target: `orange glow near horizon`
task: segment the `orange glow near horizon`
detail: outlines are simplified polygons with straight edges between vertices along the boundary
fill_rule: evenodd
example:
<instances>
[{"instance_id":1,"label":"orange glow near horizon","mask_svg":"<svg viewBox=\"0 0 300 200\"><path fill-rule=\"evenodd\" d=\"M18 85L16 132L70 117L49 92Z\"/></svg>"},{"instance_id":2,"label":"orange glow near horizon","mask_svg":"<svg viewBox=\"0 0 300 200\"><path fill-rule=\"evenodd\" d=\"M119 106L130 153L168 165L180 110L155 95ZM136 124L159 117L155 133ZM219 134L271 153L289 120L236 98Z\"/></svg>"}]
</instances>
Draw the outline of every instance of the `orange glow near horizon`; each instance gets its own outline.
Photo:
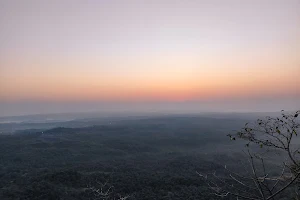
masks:
<instances>
[{"instance_id":1,"label":"orange glow near horizon","mask_svg":"<svg viewBox=\"0 0 300 200\"><path fill-rule=\"evenodd\" d=\"M75 67L68 66L59 71L51 63L45 70L39 66L48 64L40 63L28 63L36 70L28 71L22 71L20 67L16 68L12 67L6 72L6 76L1 76L1 90L0 99L12 101L23 100L70 101L83 101L87 100L96 101L162 101L160 100L173 101L198 100L236 98L243 98L268 95L282 95L299 94L298 86L300 85L299 70L296 66L287 71L280 67L282 64L274 64L270 67L265 66L253 68L247 66L253 64L248 62L244 68L235 68L232 62L227 63L211 62L193 62L177 59L168 62L165 60L160 62L156 61L135 63L136 66L141 65L149 69L144 72L140 72L138 67L132 67L130 73L109 71L105 72L98 71L97 67L90 67L96 71L89 72L82 69L86 67L74 64ZM11 66L15 65L20 66L19 62L16 63L10 62ZM197 66L204 66L205 64L211 67L194 67ZM134 63L122 63L133 66ZM187 67L183 67L185 63L189 63Z\"/></svg>"},{"instance_id":2,"label":"orange glow near horizon","mask_svg":"<svg viewBox=\"0 0 300 200\"><path fill-rule=\"evenodd\" d=\"M300 96L300 29L299 2L295 0L279 1L246 0L242 1L218 1L214 4L192 1L187 2L166 0L145 2L135 1L92 1L88 3L77 3L67 0L63 0L64 3L27 3L6 1L0 9L0 23L2 31L0 33L0 101L51 101L55 102L72 101L129 101L133 102L154 101L179 101L261 98L275 96L279 98ZM74 5L70 9L69 4Z\"/></svg>"}]
</instances>

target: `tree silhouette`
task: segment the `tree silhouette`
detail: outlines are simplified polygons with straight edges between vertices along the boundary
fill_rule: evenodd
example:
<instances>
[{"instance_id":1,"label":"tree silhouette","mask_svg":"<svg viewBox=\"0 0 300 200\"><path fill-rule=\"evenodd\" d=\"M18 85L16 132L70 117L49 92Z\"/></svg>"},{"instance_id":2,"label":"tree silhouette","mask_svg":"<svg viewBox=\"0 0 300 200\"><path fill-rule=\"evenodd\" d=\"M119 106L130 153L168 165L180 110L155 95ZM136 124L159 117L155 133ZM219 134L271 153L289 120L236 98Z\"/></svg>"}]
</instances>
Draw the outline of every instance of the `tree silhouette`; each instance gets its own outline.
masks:
<instances>
[{"instance_id":1,"label":"tree silhouette","mask_svg":"<svg viewBox=\"0 0 300 200\"><path fill-rule=\"evenodd\" d=\"M299 152L300 146L297 137L300 127L299 118L300 110L293 113L288 113L282 110L280 117L267 117L264 119L259 119L251 123L246 123L241 130L234 134L227 134L232 141L240 139L247 141L246 147L243 151L248 164L241 163L240 167L242 172L238 173L229 169L225 164L223 171L204 174L197 172L206 182L208 186L216 196L223 197L233 197L237 199L266 200L274 200L280 198L284 193L293 189L294 195L294 199L300 199L298 192L299 188L300 170Z\"/></svg>"}]
</instances>

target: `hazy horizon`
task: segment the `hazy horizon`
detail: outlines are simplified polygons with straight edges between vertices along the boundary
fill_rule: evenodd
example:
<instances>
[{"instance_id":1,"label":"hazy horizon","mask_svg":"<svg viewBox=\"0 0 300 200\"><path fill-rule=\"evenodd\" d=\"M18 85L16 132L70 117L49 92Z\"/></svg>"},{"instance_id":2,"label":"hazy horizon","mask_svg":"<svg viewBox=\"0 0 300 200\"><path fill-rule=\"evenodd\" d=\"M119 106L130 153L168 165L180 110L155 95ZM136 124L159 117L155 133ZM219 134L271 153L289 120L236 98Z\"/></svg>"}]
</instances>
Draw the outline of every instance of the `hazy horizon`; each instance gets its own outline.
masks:
<instances>
[{"instance_id":1,"label":"hazy horizon","mask_svg":"<svg viewBox=\"0 0 300 200\"><path fill-rule=\"evenodd\" d=\"M12 0L2 0L0 4L0 116L52 113L106 111L151 112L245 112L258 111L262 112L300 109L300 83L300 0L193 0L189 1L169 0L156 0L148 1L128 0L124 1L118 0L85 1L77 0L49 1L45 2L33 0L24 1Z\"/></svg>"},{"instance_id":2,"label":"hazy horizon","mask_svg":"<svg viewBox=\"0 0 300 200\"><path fill-rule=\"evenodd\" d=\"M175 113L180 114L186 114L191 113L191 114L216 112L219 113L228 112L247 113L258 112L262 113L267 112L280 112L282 109L288 111L294 111L299 109L299 105L297 98L285 99L283 102L281 98L279 101L275 99L266 99L262 100L258 103L254 100L250 101L245 100L227 101L206 101L200 102L198 101L176 102L125 102L121 103L115 102L58 102L4 102L0 103L0 111L1 109L0 117L11 116L33 115L40 114L50 114L73 113L100 113L127 114L129 115L133 113L153 113L170 114Z\"/></svg>"}]
</instances>

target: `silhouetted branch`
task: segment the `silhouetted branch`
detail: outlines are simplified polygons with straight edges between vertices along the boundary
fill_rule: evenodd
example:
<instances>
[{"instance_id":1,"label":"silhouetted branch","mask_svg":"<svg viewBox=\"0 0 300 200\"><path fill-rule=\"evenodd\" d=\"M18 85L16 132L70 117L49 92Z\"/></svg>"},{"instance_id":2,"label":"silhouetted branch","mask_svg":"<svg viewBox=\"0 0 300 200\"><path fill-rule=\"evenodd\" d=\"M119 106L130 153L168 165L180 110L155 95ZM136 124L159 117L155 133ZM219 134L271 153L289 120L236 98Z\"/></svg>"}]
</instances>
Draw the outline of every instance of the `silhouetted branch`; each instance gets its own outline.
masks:
<instances>
[{"instance_id":1,"label":"silhouetted branch","mask_svg":"<svg viewBox=\"0 0 300 200\"><path fill-rule=\"evenodd\" d=\"M246 140L249 142L246 146L248 147L247 153L243 151L248 159L249 166L251 170L251 175L248 177L228 169L226 165L224 167L225 171L230 174L226 178L237 184L229 183L216 175L216 172L212 173L212 177L217 181L223 184L222 188L216 183L208 185L214 191L216 196L223 197L230 195L237 197L238 198L249 199L273 200L282 192L294 184L296 180L300 178L300 163L295 156L299 153L299 148L295 149L291 146L295 145L292 142L294 137L297 136L300 126L299 120L300 110L292 114L286 114L283 110L280 118L268 117L264 120L259 119L253 124L246 123L244 128L235 135L228 134L231 140L236 140L236 137ZM289 159L290 163L283 162L283 166L277 177L269 177L265 160L266 156L261 156L272 151L280 153L286 153L286 157ZM259 145L262 150L264 146L268 148L265 153L255 154L257 153L252 154L249 149L249 144L252 143ZM206 181L210 181L208 175L202 176ZM291 176L286 174L286 169L287 167L290 171ZM285 185L278 183L286 181ZM249 172L244 165L245 171ZM254 188L250 186L254 184ZM298 191L294 192L298 195ZM246 188L247 190L241 189ZM254 191L250 193L249 191Z\"/></svg>"}]
</instances>

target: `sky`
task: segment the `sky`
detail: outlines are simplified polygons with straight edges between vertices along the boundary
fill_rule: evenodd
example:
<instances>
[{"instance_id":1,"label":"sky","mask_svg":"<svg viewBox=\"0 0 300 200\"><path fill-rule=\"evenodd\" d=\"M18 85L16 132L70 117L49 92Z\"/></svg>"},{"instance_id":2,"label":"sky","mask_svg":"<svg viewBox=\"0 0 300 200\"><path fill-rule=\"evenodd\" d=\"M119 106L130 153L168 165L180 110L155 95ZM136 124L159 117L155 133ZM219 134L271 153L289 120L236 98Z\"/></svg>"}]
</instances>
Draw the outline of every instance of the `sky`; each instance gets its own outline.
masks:
<instances>
[{"instance_id":1,"label":"sky","mask_svg":"<svg viewBox=\"0 0 300 200\"><path fill-rule=\"evenodd\" d=\"M58 0L45 1L41 0L0 0L0 116L61 112L76 112L110 110L159 111L181 110L179 111L279 111L283 109L300 109L300 0Z\"/></svg>"}]
</instances>

